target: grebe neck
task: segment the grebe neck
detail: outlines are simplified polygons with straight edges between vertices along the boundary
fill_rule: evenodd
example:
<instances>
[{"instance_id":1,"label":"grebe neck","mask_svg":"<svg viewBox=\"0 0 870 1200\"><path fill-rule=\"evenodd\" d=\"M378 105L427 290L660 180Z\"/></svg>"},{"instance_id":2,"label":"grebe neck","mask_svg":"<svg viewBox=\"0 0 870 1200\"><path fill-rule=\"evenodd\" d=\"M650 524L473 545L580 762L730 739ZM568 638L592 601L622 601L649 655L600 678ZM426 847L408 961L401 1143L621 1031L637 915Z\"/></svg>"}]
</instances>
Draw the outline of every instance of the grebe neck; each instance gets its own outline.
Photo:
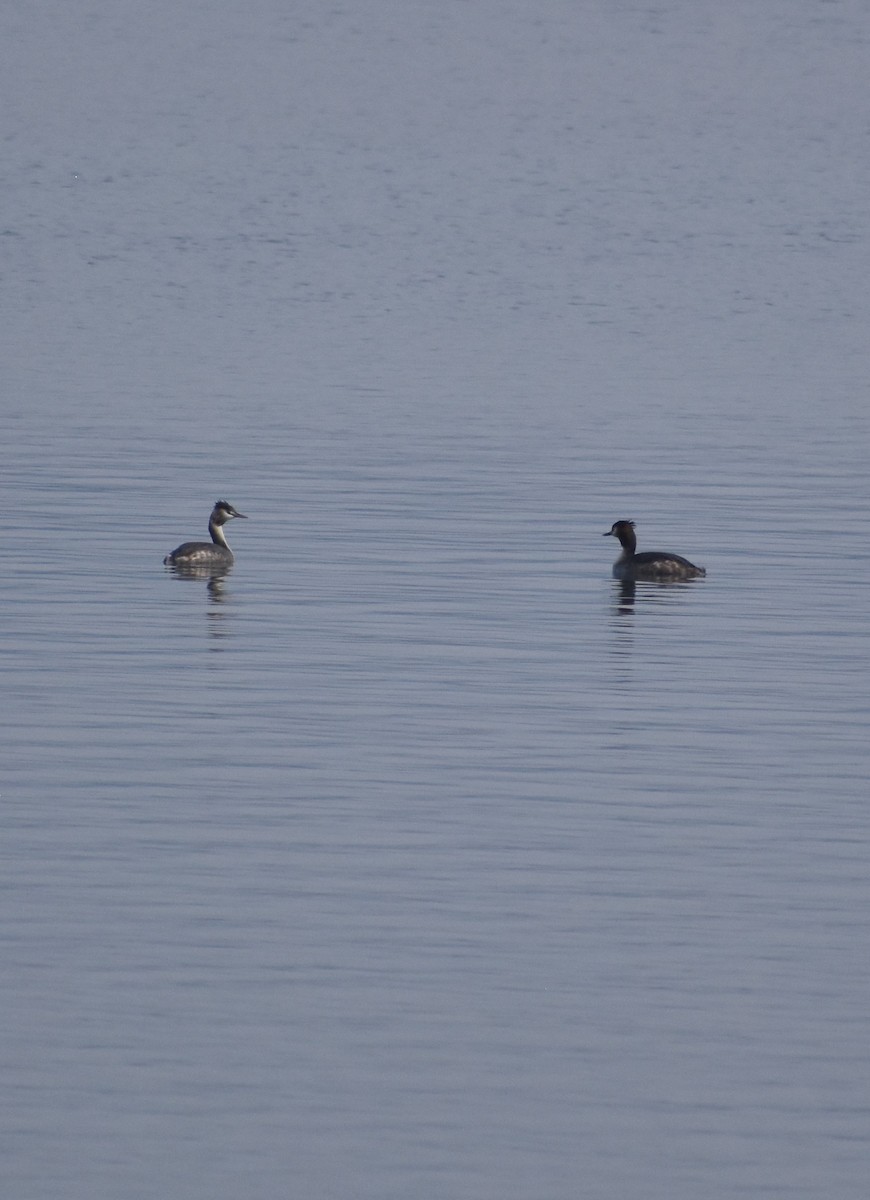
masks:
<instances>
[{"instance_id":1,"label":"grebe neck","mask_svg":"<svg viewBox=\"0 0 870 1200\"><path fill-rule=\"evenodd\" d=\"M216 521L213 517L209 522L209 532L213 543L225 549L230 549L223 530L223 521Z\"/></svg>"}]
</instances>

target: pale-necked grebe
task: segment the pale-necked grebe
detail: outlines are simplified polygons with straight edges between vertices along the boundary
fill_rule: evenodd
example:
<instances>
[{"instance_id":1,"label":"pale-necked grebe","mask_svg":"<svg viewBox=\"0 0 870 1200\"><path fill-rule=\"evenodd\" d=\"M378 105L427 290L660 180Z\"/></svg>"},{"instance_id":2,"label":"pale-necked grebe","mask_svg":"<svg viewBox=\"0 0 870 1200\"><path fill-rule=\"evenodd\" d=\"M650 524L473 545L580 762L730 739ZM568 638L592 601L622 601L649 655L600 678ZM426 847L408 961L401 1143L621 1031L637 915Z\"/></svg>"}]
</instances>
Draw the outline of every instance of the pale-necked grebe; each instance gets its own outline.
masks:
<instances>
[{"instance_id":1,"label":"pale-necked grebe","mask_svg":"<svg viewBox=\"0 0 870 1200\"><path fill-rule=\"evenodd\" d=\"M613 566L613 577L623 580L684 580L706 576L705 568L699 567L679 555L661 552L648 552L636 553L636 539L633 521L619 519L604 536L615 536L622 546L622 553Z\"/></svg>"},{"instance_id":2,"label":"pale-necked grebe","mask_svg":"<svg viewBox=\"0 0 870 1200\"><path fill-rule=\"evenodd\" d=\"M208 526L211 542L185 542L164 558L164 565L187 566L228 566L233 563L234 557L223 532L223 526L232 519L237 518L248 519L225 500L218 500L211 513Z\"/></svg>"}]
</instances>

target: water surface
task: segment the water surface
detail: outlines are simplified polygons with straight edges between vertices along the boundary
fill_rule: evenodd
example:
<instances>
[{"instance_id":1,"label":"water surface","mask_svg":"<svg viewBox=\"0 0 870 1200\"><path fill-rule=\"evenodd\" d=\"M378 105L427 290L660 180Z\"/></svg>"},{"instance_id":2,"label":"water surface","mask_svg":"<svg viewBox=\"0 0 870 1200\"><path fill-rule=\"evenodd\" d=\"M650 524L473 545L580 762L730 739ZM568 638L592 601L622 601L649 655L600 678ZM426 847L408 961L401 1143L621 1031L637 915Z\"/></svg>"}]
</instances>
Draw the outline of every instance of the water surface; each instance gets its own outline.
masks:
<instances>
[{"instance_id":1,"label":"water surface","mask_svg":"<svg viewBox=\"0 0 870 1200\"><path fill-rule=\"evenodd\" d=\"M3 452L5 500L2 817L5 1175L15 1200L305 1195L483 1200L864 1196L867 1176L867 557L855 537L867 508L866 13L860 4L671 7L456 4L250 10L228 0L214 8L93 6L86 23L64 7L3 16L4 75L19 88L6 122ZM637 520L640 547L674 550L707 567L706 580L627 591L609 575L616 547L599 536L621 517ZM182 579L160 564L173 545L200 535L219 496L251 517L228 528L237 564L223 579Z\"/></svg>"}]
</instances>

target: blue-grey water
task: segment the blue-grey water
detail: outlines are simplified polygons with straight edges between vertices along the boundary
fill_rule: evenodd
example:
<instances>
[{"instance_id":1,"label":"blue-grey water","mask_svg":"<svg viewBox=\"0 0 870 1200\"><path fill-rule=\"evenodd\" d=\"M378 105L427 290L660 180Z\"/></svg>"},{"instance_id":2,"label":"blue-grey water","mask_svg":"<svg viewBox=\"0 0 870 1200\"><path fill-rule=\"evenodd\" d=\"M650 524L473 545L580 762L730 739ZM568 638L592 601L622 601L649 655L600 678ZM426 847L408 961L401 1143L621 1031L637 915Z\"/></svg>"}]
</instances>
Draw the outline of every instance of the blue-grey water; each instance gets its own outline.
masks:
<instances>
[{"instance_id":1,"label":"blue-grey water","mask_svg":"<svg viewBox=\"0 0 870 1200\"><path fill-rule=\"evenodd\" d=\"M0 13L3 155L0 442L4 538L0 791L3 1194L13 1200L271 1200L278 1196L398 1200L726 1200L866 1196L870 1159L868 506L870 8L863 2L473 2L88 4L45 2ZM637 520L640 548L674 550L707 567L704 581L625 590L609 576L616 546L599 536L622 516ZM226 578L177 578L162 555L204 529L219 496L250 516L227 527L237 562Z\"/></svg>"}]
</instances>

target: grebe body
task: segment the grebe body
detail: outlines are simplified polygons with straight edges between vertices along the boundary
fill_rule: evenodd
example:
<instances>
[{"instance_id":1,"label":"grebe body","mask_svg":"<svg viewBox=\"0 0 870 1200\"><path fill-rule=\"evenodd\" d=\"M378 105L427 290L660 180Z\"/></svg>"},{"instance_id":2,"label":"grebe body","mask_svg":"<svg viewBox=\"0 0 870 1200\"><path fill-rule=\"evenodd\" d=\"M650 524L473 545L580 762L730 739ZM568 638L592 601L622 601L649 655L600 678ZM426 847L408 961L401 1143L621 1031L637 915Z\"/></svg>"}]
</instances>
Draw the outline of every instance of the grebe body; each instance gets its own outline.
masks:
<instances>
[{"instance_id":1,"label":"grebe body","mask_svg":"<svg viewBox=\"0 0 870 1200\"><path fill-rule=\"evenodd\" d=\"M706 576L705 568L696 566L684 557L671 553L654 551L636 552L636 539L633 521L619 520L602 536L613 536L618 539L622 548L622 553L613 566L613 577L622 580L648 580L653 581L686 580Z\"/></svg>"},{"instance_id":2,"label":"grebe body","mask_svg":"<svg viewBox=\"0 0 870 1200\"><path fill-rule=\"evenodd\" d=\"M229 521L236 518L247 519L245 515L235 510L233 506L223 500L218 500L211 513L208 525L211 542L186 542L178 547L164 558L164 565L181 566L229 566L234 562L234 556L224 535L223 526Z\"/></svg>"}]
</instances>

